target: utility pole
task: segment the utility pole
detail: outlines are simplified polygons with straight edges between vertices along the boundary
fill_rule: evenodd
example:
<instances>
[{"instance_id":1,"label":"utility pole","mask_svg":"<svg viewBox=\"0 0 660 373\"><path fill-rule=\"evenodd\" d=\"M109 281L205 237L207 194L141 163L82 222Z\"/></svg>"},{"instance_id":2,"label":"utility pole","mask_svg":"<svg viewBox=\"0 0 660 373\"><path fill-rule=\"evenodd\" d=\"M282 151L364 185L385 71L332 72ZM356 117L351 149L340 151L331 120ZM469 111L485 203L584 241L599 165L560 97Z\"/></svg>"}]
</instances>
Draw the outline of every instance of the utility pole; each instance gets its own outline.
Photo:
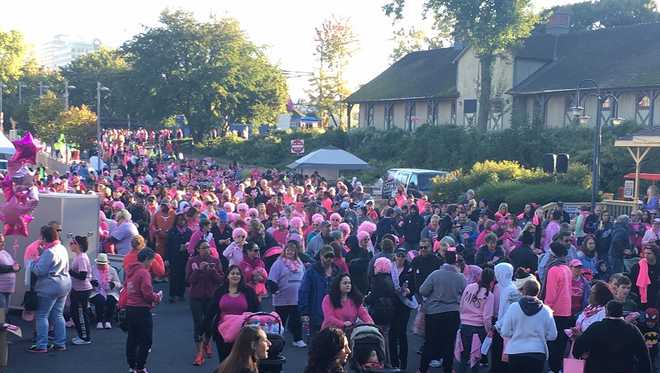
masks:
<instances>
[{"instance_id":1,"label":"utility pole","mask_svg":"<svg viewBox=\"0 0 660 373\"><path fill-rule=\"evenodd\" d=\"M76 89L76 86L70 85L69 84L67 80L64 80L64 92L65 106L65 110L68 110L69 106L69 90L72 89Z\"/></svg>"},{"instance_id":2,"label":"utility pole","mask_svg":"<svg viewBox=\"0 0 660 373\"><path fill-rule=\"evenodd\" d=\"M101 136L101 91L109 91L109 88L105 87L99 82L97 80L97 105L96 109L97 113L96 112L97 118L96 126L97 132L97 171L99 177L101 173L101 155L102 151Z\"/></svg>"},{"instance_id":3,"label":"utility pole","mask_svg":"<svg viewBox=\"0 0 660 373\"><path fill-rule=\"evenodd\" d=\"M20 83L18 85L18 95L19 105L22 105L22 88L26 88L27 86L26 84Z\"/></svg>"}]
</instances>

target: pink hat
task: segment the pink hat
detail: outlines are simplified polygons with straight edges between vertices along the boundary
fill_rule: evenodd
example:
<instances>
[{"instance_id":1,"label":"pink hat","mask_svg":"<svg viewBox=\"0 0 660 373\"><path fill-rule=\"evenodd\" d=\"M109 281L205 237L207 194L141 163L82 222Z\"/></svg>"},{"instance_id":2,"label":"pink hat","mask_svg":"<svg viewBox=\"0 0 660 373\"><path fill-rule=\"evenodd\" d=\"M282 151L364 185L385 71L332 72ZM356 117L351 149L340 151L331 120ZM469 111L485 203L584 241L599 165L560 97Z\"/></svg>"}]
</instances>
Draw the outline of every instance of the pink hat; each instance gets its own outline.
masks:
<instances>
[{"instance_id":1,"label":"pink hat","mask_svg":"<svg viewBox=\"0 0 660 373\"><path fill-rule=\"evenodd\" d=\"M341 215L337 213L334 213L330 215L330 221L337 221L341 222L342 220L342 219Z\"/></svg>"},{"instance_id":2,"label":"pink hat","mask_svg":"<svg viewBox=\"0 0 660 373\"><path fill-rule=\"evenodd\" d=\"M374 274L385 273L391 273L391 270L392 266L391 262L388 258L384 257L379 257L381 258L376 259L374 263Z\"/></svg>"},{"instance_id":3,"label":"pink hat","mask_svg":"<svg viewBox=\"0 0 660 373\"><path fill-rule=\"evenodd\" d=\"M255 208L250 208L248 211L248 215L251 216L258 216L259 213L257 209Z\"/></svg>"},{"instance_id":4,"label":"pink hat","mask_svg":"<svg viewBox=\"0 0 660 373\"><path fill-rule=\"evenodd\" d=\"M341 223L338 228L343 233L345 237L348 237L351 231L351 228L349 224L347 223Z\"/></svg>"},{"instance_id":5,"label":"pink hat","mask_svg":"<svg viewBox=\"0 0 660 373\"><path fill-rule=\"evenodd\" d=\"M247 231L242 228L238 227L239 228L235 228L232 232L232 237L235 241L239 235L243 236L247 238Z\"/></svg>"},{"instance_id":6,"label":"pink hat","mask_svg":"<svg viewBox=\"0 0 660 373\"><path fill-rule=\"evenodd\" d=\"M223 208L228 212L234 212L235 206L235 204L231 202L226 202L223 204Z\"/></svg>"},{"instance_id":7,"label":"pink hat","mask_svg":"<svg viewBox=\"0 0 660 373\"><path fill-rule=\"evenodd\" d=\"M312 217L312 222L316 224L320 224L321 223L325 220L323 216L320 214L314 214Z\"/></svg>"},{"instance_id":8,"label":"pink hat","mask_svg":"<svg viewBox=\"0 0 660 373\"><path fill-rule=\"evenodd\" d=\"M367 238L370 238L370 234L366 231L362 230L364 231L358 231L357 235L358 239L359 240L363 240Z\"/></svg>"},{"instance_id":9,"label":"pink hat","mask_svg":"<svg viewBox=\"0 0 660 373\"><path fill-rule=\"evenodd\" d=\"M570 261L569 264L570 267L582 267L583 265L581 261L577 259L574 259Z\"/></svg>"},{"instance_id":10,"label":"pink hat","mask_svg":"<svg viewBox=\"0 0 660 373\"><path fill-rule=\"evenodd\" d=\"M301 218L296 216L297 217L292 217L289 222L289 225L293 228L299 229L303 227L304 224L302 219Z\"/></svg>"},{"instance_id":11,"label":"pink hat","mask_svg":"<svg viewBox=\"0 0 660 373\"><path fill-rule=\"evenodd\" d=\"M365 231L369 233L370 234L374 233L377 229L377 228L376 224L373 223L368 221L364 221L358 228L358 232L361 231Z\"/></svg>"},{"instance_id":12,"label":"pink hat","mask_svg":"<svg viewBox=\"0 0 660 373\"><path fill-rule=\"evenodd\" d=\"M239 203L237 207L237 211L240 212L246 212L250 209L249 208L248 204L244 203Z\"/></svg>"},{"instance_id":13,"label":"pink hat","mask_svg":"<svg viewBox=\"0 0 660 373\"><path fill-rule=\"evenodd\" d=\"M116 210L124 209L125 207L125 205L120 201L114 201L112 205L112 209L118 209Z\"/></svg>"}]
</instances>

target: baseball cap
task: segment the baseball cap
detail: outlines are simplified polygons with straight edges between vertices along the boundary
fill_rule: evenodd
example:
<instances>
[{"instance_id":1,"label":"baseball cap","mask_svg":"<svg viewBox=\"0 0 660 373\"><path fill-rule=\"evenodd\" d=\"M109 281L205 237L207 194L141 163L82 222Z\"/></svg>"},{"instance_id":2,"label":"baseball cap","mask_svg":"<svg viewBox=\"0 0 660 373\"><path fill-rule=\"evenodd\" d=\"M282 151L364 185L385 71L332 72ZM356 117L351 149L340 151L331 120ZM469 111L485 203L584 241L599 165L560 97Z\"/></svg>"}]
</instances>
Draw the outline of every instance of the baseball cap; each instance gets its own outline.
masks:
<instances>
[{"instance_id":1,"label":"baseball cap","mask_svg":"<svg viewBox=\"0 0 660 373\"><path fill-rule=\"evenodd\" d=\"M569 264L570 267L579 267L583 266L582 262L581 261L577 259L574 259L570 261Z\"/></svg>"},{"instance_id":2,"label":"baseball cap","mask_svg":"<svg viewBox=\"0 0 660 373\"><path fill-rule=\"evenodd\" d=\"M329 221L325 220L320 223L321 228L322 227L327 227L331 226L331 223Z\"/></svg>"},{"instance_id":3,"label":"baseball cap","mask_svg":"<svg viewBox=\"0 0 660 373\"><path fill-rule=\"evenodd\" d=\"M320 249L319 253L319 257L323 257L329 254L335 255L334 254L334 249L329 245L325 245Z\"/></svg>"}]
</instances>

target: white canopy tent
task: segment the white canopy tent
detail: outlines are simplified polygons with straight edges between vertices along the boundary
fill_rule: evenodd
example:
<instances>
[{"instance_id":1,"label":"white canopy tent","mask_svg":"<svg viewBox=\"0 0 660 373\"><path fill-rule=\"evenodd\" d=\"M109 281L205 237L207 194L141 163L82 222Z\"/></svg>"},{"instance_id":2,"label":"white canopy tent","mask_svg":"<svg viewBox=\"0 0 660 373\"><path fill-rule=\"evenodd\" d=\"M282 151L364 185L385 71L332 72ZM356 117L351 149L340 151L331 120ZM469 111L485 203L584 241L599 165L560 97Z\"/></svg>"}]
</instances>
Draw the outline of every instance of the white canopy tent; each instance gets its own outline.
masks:
<instances>
[{"instance_id":1,"label":"white canopy tent","mask_svg":"<svg viewBox=\"0 0 660 373\"><path fill-rule=\"evenodd\" d=\"M0 154L11 156L15 153L15 148L12 142L6 137L4 133L0 131Z\"/></svg>"},{"instance_id":2,"label":"white canopy tent","mask_svg":"<svg viewBox=\"0 0 660 373\"><path fill-rule=\"evenodd\" d=\"M370 167L368 163L348 152L344 150L333 147L327 147L316 150L288 165L288 168L298 170L305 174L317 172L322 176L335 181L339 176L339 170L364 170Z\"/></svg>"}]
</instances>

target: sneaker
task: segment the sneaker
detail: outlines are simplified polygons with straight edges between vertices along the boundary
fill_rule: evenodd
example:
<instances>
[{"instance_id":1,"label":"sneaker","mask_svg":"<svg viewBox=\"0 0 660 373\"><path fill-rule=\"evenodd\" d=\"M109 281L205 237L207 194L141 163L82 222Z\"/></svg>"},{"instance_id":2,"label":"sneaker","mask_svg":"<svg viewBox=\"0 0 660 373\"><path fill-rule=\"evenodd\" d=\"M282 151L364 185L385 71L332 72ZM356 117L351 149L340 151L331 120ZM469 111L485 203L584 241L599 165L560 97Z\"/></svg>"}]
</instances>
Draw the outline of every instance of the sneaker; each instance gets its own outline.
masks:
<instances>
[{"instance_id":1,"label":"sneaker","mask_svg":"<svg viewBox=\"0 0 660 373\"><path fill-rule=\"evenodd\" d=\"M199 366L203 365L204 361L204 354L200 352L200 353L197 354L192 364L194 366Z\"/></svg>"},{"instance_id":2,"label":"sneaker","mask_svg":"<svg viewBox=\"0 0 660 373\"><path fill-rule=\"evenodd\" d=\"M34 345L33 345L27 349L28 352L35 353L47 353L49 349L45 348L38 348L38 346Z\"/></svg>"},{"instance_id":3,"label":"sneaker","mask_svg":"<svg viewBox=\"0 0 660 373\"><path fill-rule=\"evenodd\" d=\"M105 322L104 327L106 329L112 329L112 326L110 322Z\"/></svg>"},{"instance_id":4,"label":"sneaker","mask_svg":"<svg viewBox=\"0 0 660 373\"><path fill-rule=\"evenodd\" d=\"M61 346L53 345L48 348L51 350L57 352L63 352L67 350L66 346Z\"/></svg>"},{"instance_id":5,"label":"sneaker","mask_svg":"<svg viewBox=\"0 0 660 373\"><path fill-rule=\"evenodd\" d=\"M429 367L434 368L440 368L441 366L441 361L435 360L431 360L430 364L429 362Z\"/></svg>"},{"instance_id":6,"label":"sneaker","mask_svg":"<svg viewBox=\"0 0 660 373\"><path fill-rule=\"evenodd\" d=\"M97 327L95 328L100 329L104 329L104 326L102 322L98 322L97 325Z\"/></svg>"},{"instance_id":7,"label":"sneaker","mask_svg":"<svg viewBox=\"0 0 660 373\"><path fill-rule=\"evenodd\" d=\"M93 343L90 341L92 340L85 340L79 337L75 337L72 339L72 343L75 345L85 345Z\"/></svg>"},{"instance_id":8,"label":"sneaker","mask_svg":"<svg viewBox=\"0 0 660 373\"><path fill-rule=\"evenodd\" d=\"M294 341L292 344L294 347L303 348L307 347L306 343L302 340L298 340L300 341Z\"/></svg>"}]
</instances>

